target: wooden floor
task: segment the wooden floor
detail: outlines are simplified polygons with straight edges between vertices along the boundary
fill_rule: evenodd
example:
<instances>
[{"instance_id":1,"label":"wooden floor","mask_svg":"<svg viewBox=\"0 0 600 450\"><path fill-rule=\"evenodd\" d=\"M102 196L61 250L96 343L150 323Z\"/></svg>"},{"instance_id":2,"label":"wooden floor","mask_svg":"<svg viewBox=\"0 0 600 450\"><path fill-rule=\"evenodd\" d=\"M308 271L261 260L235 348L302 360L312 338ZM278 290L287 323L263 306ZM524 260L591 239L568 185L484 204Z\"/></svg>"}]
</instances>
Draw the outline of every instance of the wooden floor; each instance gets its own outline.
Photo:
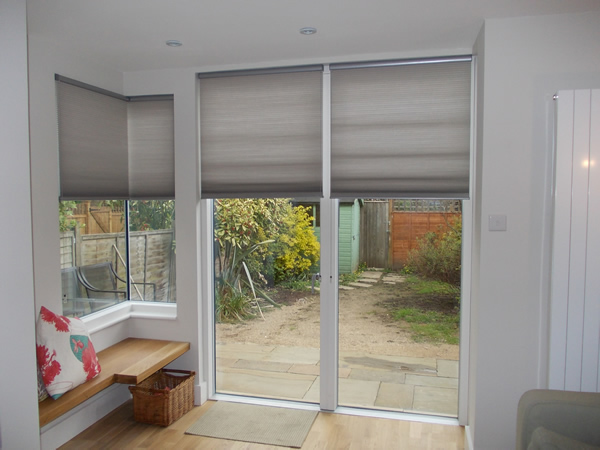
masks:
<instances>
[{"instance_id":1,"label":"wooden floor","mask_svg":"<svg viewBox=\"0 0 600 450\"><path fill-rule=\"evenodd\" d=\"M354 449L359 450L374 449L438 449L442 450L464 449L464 428L459 426L438 425L389 419L384 419L325 413L319 413L301 449ZM283 447L217 439L183 434L191 425L215 403L209 401L200 407L196 407L183 417L167 428L136 423L133 419L132 403L128 402L83 432L60 448L67 449L224 449L281 450Z\"/></svg>"}]
</instances>

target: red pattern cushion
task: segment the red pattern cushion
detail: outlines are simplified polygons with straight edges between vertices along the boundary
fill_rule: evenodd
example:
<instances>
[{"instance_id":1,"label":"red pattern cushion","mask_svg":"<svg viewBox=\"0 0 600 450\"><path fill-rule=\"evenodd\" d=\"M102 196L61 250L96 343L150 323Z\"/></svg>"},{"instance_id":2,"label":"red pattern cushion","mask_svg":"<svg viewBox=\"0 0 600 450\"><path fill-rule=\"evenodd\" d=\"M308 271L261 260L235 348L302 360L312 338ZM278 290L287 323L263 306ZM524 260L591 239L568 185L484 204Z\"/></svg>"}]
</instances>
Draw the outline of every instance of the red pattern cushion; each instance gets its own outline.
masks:
<instances>
[{"instance_id":1,"label":"red pattern cushion","mask_svg":"<svg viewBox=\"0 0 600 450\"><path fill-rule=\"evenodd\" d=\"M54 313L42 306L36 327L37 343L37 359L43 382L49 395L56 399L66 392L98 375L101 369L91 340L84 323L79 318L69 318Z\"/></svg>"}]
</instances>

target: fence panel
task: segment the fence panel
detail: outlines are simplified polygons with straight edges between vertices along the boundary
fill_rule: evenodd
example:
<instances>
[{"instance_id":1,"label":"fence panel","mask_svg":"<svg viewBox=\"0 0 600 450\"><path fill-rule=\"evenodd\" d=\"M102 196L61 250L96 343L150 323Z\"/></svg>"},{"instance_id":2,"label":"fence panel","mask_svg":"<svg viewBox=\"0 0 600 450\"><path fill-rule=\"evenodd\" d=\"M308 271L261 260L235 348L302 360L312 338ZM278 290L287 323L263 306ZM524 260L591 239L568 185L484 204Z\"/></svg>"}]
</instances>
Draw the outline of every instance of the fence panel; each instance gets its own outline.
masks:
<instances>
[{"instance_id":1,"label":"fence panel","mask_svg":"<svg viewBox=\"0 0 600 450\"><path fill-rule=\"evenodd\" d=\"M130 252L131 276L134 282L156 283L156 301L167 302L174 302L176 298L175 278L174 238L172 230L157 230L159 231L132 232L130 238ZM125 267L123 262L126 258L126 253L124 233L112 233L75 236L75 232L63 232L60 237L61 268L88 265L111 261L121 278L126 279ZM140 295L148 300L152 300L152 287L138 285L139 292L134 288L132 292L132 300L140 299ZM120 285L118 289L124 289L125 285Z\"/></svg>"},{"instance_id":2,"label":"fence panel","mask_svg":"<svg viewBox=\"0 0 600 450\"><path fill-rule=\"evenodd\" d=\"M418 247L418 239L422 238L427 232L445 232L448 228L448 224L461 217L460 213L409 212L399 212L395 211L392 215L392 268L395 270L400 269L407 263L409 252Z\"/></svg>"},{"instance_id":3,"label":"fence panel","mask_svg":"<svg viewBox=\"0 0 600 450\"><path fill-rule=\"evenodd\" d=\"M389 259L389 200L367 200L361 209L360 224L360 262L366 263L368 267L387 268Z\"/></svg>"}]
</instances>

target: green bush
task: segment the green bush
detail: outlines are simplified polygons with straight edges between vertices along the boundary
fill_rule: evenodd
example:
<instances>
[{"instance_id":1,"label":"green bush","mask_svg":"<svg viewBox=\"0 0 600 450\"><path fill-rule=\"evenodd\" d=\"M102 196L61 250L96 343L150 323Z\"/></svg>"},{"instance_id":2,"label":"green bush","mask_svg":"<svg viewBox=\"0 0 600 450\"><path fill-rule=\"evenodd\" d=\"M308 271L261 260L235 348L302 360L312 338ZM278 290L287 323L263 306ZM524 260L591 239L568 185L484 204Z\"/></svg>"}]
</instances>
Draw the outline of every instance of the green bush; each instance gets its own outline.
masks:
<instances>
[{"instance_id":1,"label":"green bush","mask_svg":"<svg viewBox=\"0 0 600 450\"><path fill-rule=\"evenodd\" d=\"M279 283L285 280L298 279L306 278L311 272L316 272L320 254L320 245L314 233L313 226L313 217L310 216L306 207L298 206L293 208L292 213L284 219L284 227L287 231L279 236L279 241L281 252L276 258L274 270L275 278L275 282Z\"/></svg>"},{"instance_id":2,"label":"green bush","mask_svg":"<svg viewBox=\"0 0 600 450\"><path fill-rule=\"evenodd\" d=\"M244 258L236 260L235 264L239 264L243 260L247 266L253 281L263 286L273 281L273 263L275 255L279 252L279 236L286 231L283 226L291 212L291 206L288 199L221 199L215 201L215 238L217 245L218 269L224 272L233 262L232 257L235 251L238 255L245 254ZM246 251L259 243L267 243L256 247L252 252Z\"/></svg>"},{"instance_id":3,"label":"green bush","mask_svg":"<svg viewBox=\"0 0 600 450\"><path fill-rule=\"evenodd\" d=\"M63 232L75 229L77 225L77 221L72 218L73 213L77 206L77 202L73 201L59 201L59 231Z\"/></svg>"},{"instance_id":4,"label":"green bush","mask_svg":"<svg viewBox=\"0 0 600 450\"><path fill-rule=\"evenodd\" d=\"M252 299L246 295L241 291L230 286L222 286L221 289L216 289L216 317L218 322L231 322L242 321L253 316L252 310L251 309Z\"/></svg>"},{"instance_id":5,"label":"green bush","mask_svg":"<svg viewBox=\"0 0 600 450\"><path fill-rule=\"evenodd\" d=\"M461 273L461 251L462 225L459 217L449 224L447 231L438 233L430 232L426 234L423 238L418 240L418 248L410 252L408 262L404 272L411 273L416 272L428 278L450 283L457 286L460 285Z\"/></svg>"}]
</instances>

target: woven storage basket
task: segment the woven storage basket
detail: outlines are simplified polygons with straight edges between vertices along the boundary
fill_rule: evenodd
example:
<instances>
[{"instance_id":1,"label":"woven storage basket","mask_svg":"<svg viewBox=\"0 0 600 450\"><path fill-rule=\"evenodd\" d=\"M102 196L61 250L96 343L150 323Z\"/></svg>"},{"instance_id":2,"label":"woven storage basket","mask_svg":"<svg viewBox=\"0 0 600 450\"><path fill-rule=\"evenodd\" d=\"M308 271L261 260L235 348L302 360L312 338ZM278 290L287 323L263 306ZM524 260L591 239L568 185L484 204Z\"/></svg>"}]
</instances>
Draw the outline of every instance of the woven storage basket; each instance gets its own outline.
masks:
<instances>
[{"instance_id":1,"label":"woven storage basket","mask_svg":"<svg viewBox=\"0 0 600 450\"><path fill-rule=\"evenodd\" d=\"M168 426L193 408L194 402L194 382L195 372L182 370L162 369L135 386L130 386L129 389L133 395L134 421L162 426Z\"/></svg>"}]
</instances>

